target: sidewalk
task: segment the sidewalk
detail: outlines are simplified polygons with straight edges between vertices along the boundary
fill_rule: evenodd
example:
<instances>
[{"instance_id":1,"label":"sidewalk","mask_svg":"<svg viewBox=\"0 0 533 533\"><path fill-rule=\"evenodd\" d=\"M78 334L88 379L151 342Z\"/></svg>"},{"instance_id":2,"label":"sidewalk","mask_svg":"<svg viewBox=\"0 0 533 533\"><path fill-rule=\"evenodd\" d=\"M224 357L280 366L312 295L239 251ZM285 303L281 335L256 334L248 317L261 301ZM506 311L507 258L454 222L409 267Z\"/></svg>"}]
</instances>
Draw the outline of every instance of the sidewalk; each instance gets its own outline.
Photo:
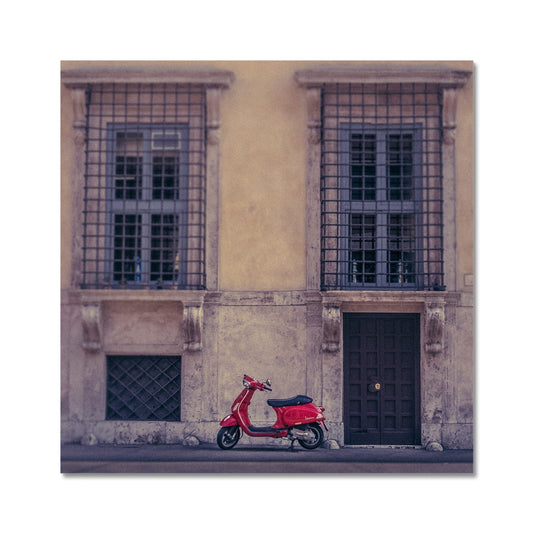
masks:
<instances>
[{"instance_id":1,"label":"sidewalk","mask_svg":"<svg viewBox=\"0 0 533 533\"><path fill-rule=\"evenodd\" d=\"M292 452L286 447L265 447L237 446L230 450L221 450L214 444L202 444L198 446L166 445L104 445L84 446L77 444L61 445L61 473L281 473L444 473L473 474L473 450L446 450L442 452L431 452L418 448L367 448L345 447L337 450L320 448L315 450L306 450L296 445Z\"/></svg>"}]
</instances>

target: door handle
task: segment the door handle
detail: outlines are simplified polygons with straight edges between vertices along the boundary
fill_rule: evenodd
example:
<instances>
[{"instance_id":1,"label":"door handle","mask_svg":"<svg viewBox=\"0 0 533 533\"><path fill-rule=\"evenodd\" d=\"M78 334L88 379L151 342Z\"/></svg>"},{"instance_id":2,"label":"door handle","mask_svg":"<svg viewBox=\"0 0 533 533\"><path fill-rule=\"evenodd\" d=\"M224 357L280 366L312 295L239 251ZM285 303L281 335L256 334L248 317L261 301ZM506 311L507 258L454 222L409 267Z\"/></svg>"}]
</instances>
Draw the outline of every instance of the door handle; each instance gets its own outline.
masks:
<instances>
[{"instance_id":1,"label":"door handle","mask_svg":"<svg viewBox=\"0 0 533 533\"><path fill-rule=\"evenodd\" d=\"M381 386L380 382L377 382L376 380L376 382L369 384L368 387L369 392L378 392L381 390Z\"/></svg>"}]
</instances>

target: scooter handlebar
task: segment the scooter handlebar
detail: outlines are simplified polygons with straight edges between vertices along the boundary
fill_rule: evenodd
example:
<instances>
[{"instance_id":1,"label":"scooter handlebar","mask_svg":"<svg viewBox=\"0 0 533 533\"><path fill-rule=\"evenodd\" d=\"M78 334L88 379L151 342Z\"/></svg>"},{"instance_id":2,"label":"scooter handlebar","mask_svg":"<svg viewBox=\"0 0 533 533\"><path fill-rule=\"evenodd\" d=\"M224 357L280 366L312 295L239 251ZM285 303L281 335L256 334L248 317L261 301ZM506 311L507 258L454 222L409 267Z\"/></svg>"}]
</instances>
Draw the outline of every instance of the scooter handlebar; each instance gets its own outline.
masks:
<instances>
[{"instance_id":1,"label":"scooter handlebar","mask_svg":"<svg viewBox=\"0 0 533 533\"><path fill-rule=\"evenodd\" d=\"M272 391L272 389L268 386L271 385L270 379L268 379L263 383L245 374L243 378L243 385L248 388L249 387L253 385L254 390L265 390Z\"/></svg>"}]
</instances>

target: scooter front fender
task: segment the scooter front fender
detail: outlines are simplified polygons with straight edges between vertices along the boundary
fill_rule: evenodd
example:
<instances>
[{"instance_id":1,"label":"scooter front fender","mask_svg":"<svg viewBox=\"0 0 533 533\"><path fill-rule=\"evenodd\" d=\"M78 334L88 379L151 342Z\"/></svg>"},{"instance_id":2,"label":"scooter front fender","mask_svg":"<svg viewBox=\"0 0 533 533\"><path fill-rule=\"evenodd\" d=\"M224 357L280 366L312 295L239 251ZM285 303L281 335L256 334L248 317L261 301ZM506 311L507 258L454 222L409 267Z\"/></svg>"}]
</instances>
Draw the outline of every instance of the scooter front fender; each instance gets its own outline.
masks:
<instances>
[{"instance_id":1,"label":"scooter front fender","mask_svg":"<svg viewBox=\"0 0 533 533\"><path fill-rule=\"evenodd\" d=\"M238 424L237 420L233 414L230 414L223 418L221 422L220 421L220 426L227 427L238 425Z\"/></svg>"}]
</instances>

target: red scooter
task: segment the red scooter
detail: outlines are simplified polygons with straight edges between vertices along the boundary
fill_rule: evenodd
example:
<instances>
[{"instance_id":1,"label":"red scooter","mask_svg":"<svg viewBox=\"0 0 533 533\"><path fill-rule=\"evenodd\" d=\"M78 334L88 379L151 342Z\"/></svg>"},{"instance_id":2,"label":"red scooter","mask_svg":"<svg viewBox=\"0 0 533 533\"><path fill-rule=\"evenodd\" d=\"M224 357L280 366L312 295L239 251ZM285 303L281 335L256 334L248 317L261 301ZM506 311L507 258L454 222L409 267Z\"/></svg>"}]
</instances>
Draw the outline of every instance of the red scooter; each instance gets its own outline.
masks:
<instances>
[{"instance_id":1,"label":"red scooter","mask_svg":"<svg viewBox=\"0 0 533 533\"><path fill-rule=\"evenodd\" d=\"M291 450L293 449L294 441L298 440L299 444L306 449L315 449L323 442L324 434L322 427L327 430L325 423L324 408L315 406L311 397L299 395L289 399L270 399L266 401L276 412L277 420L272 426L256 427L251 424L248 413L248 407L255 391L272 391L270 378L262 383L248 375L244 375L243 382L244 389L234 401L231 408L232 414L226 416L220 423L221 427L217 436L217 444L221 449L232 449L241 437L243 432L252 437L266 437L281 438L285 437L291 440Z\"/></svg>"}]
</instances>

